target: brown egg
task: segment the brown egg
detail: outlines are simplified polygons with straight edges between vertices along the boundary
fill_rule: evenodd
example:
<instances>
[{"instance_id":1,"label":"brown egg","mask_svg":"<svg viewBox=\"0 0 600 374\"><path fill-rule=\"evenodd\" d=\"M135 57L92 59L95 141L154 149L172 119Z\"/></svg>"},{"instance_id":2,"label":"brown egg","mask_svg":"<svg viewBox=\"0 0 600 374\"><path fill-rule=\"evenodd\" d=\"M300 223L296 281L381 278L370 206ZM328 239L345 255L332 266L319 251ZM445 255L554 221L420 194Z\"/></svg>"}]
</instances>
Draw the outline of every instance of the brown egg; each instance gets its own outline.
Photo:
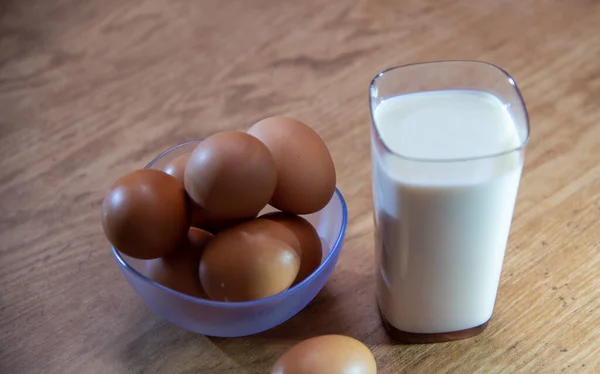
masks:
<instances>
[{"instance_id":1,"label":"brown egg","mask_svg":"<svg viewBox=\"0 0 600 374\"><path fill-rule=\"evenodd\" d=\"M208 231L214 233L240 222L240 219L230 219L211 216L208 212L205 212L202 208L192 201L190 201L191 219L191 225ZM163 171L179 180L183 185L184 181L184 172L191 153L187 153L177 157L167 164L163 170Z\"/></svg>"},{"instance_id":2,"label":"brown egg","mask_svg":"<svg viewBox=\"0 0 600 374\"><path fill-rule=\"evenodd\" d=\"M256 217L254 216L250 217L241 219L230 219L212 216L212 215L193 204L192 213L192 226L200 228L205 230L211 233L216 234L221 231L245 221Z\"/></svg>"},{"instance_id":3,"label":"brown egg","mask_svg":"<svg viewBox=\"0 0 600 374\"><path fill-rule=\"evenodd\" d=\"M256 216L268 202L274 192L276 181L276 175L275 162L267 147L255 138L243 132L229 131L215 134L202 141L193 152L187 164L184 177L186 191L193 201L201 207L205 213L212 217L229 220L241 219Z\"/></svg>"},{"instance_id":4,"label":"brown egg","mask_svg":"<svg viewBox=\"0 0 600 374\"><path fill-rule=\"evenodd\" d=\"M238 225L235 229L253 235L265 235L287 243L296 251L300 258L300 268L297 276L293 283L296 284L302 281L316 270L320 264L322 259L322 244L319 235L313 226L303 218L292 214L286 213L278 212L266 214L256 219Z\"/></svg>"},{"instance_id":5,"label":"brown egg","mask_svg":"<svg viewBox=\"0 0 600 374\"><path fill-rule=\"evenodd\" d=\"M265 235L259 234L255 235L240 231L233 227L218 234L207 246L201 258L199 272L201 281L207 293L212 299L222 301L246 301L262 299L279 293L288 289L298 274L300 260L294 249L288 244Z\"/></svg>"},{"instance_id":6,"label":"brown egg","mask_svg":"<svg viewBox=\"0 0 600 374\"><path fill-rule=\"evenodd\" d=\"M192 267L196 273L197 271L198 265L202 254L206 246L209 242L214 236L210 233L204 230L195 227L191 227L188 233L186 245L188 252L194 253L198 263L194 263Z\"/></svg>"},{"instance_id":7,"label":"brown egg","mask_svg":"<svg viewBox=\"0 0 600 374\"><path fill-rule=\"evenodd\" d=\"M316 212L325 207L330 200L334 192L336 183L336 175L333 160L324 142L316 132L305 124L293 119L282 117L272 117L262 120L255 124L248 130L248 134L256 137L268 147L272 154L277 167L277 186L270 202L272 206L286 212L298 214L307 214Z\"/></svg>"},{"instance_id":8,"label":"brown egg","mask_svg":"<svg viewBox=\"0 0 600 374\"><path fill-rule=\"evenodd\" d=\"M190 153L186 153L176 157L168 163L163 170L166 173L173 177L179 181L183 184L183 175L185 171L185 167L192 154Z\"/></svg>"},{"instance_id":9,"label":"brown egg","mask_svg":"<svg viewBox=\"0 0 600 374\"><path fill-rule=\"evenodd\" d=\"M376 362L369 348L359 341L353 338L341 335L325 335L305 340L294 346L281 356L271 370L270 374L377 374Z\"/></svg>"},{"instance_id":10,"label":"brown egg","mask_svg":"<svg viewBox=\"0 0 600 374\"><path fill-rule=\"evenodd\" d=\"M202 298L209 298L203 289L198 276L198 269L200 258L205 247L213 236L206 231L195 228L190 228L186 242L174 252L163 257L147 261L147 273L149 278L164 286L179 292L192 296Z\"/></svg>"},{"instance_id":11,"label":"brown egg","mask_svg":"<svg viewBox=\"0 0 600 374\"><path fill-rule=\"evenodd\" d=\"M144 169L131 172L117 180L105 197L102 206L102 222L104 231L111 244L126 255L141 259L151 259L161 257L174 251L184 242L189 226L189 219L187 209L187 198L182 184L174 178L160 170Z\"/></svg>"}]
</instances>

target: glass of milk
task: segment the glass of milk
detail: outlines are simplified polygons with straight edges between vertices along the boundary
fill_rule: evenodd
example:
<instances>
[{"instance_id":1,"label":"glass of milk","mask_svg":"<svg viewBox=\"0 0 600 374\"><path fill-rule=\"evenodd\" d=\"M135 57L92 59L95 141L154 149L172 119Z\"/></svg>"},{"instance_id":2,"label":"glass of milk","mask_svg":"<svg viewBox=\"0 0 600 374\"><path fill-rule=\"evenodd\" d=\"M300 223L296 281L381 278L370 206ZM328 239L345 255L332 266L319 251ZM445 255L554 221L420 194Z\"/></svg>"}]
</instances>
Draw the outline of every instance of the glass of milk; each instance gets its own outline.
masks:
<instances>
[{"instance_id":1,"label":"glass of milk","mask_svg":"<svg viewBox=\"0 0 600 374\"><path fill-rule=\"evenodd\" d=\"M373 194L375 233L375 251L378 306L385 326L392 337L404 343L436 342L466 338L482 332L492 316L524 160L524 151L529 135L529 125L526 107L514 80L503 70L491 64L473 61L447 61L415 64L388 69L378 74L370 85Z\"/></svg>"}]
</instances>

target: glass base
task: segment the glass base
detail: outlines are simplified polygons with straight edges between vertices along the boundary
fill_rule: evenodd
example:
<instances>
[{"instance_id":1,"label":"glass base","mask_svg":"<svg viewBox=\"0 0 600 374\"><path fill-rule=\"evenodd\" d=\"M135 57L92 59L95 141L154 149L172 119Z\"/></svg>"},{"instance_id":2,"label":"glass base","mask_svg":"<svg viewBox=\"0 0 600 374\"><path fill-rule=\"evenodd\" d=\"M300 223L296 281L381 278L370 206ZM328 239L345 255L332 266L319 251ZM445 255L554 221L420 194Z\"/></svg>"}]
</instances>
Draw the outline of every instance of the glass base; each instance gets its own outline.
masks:
<instances>
[{"instance_id":1,"label":"glass base","mask_svg":"<svg viewBox=\"0 0 600 374\"><path fill-rule=\"evenodd\" d=\"M488 324L489 320L482 324L468 329L457 331L438 333L413 333L399 330L392 325L383 315L379 309L381 318L389 336L394 340L400 343L407 344L421 344L436 343L459 340L470 338L480 334L485 330Z\"/></svg>"}]
</instances>

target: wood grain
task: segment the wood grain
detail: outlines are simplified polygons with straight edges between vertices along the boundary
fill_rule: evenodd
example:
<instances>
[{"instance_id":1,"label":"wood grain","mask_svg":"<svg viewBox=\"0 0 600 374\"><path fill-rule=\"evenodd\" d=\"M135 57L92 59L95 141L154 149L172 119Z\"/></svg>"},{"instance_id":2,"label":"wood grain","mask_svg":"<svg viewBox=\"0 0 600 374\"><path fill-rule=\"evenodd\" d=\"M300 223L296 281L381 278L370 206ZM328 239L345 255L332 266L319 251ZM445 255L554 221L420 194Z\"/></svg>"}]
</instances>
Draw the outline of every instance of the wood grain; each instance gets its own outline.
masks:
<instances>
[{"instance_id":1,"label":"wood grain","mask_svg":"<svg viewBox=\"0 0 600 374\"><path fill-rule=\"evenodd\" d=\"M600 2L593 0L492 1L442 0L404 1L380 0L321 1L115 0L3 0L0 9L0 373L265 373L281 353L304 337L339 332L359 338L373 349L381 373L597 372L600 368L600 276ZM338 186L348 201L350 218L345 249L330 281L313 302L297 316L271 331L242 339L215 339L193 334L167 323L147 309L124 281L102 235L98 205L111 182L121 174L142 166L159 152L177 143L227 129L245 129L257 120L275 114L291 115L312 125L325 139L333 154L339 178ZM444 59L480 59L504 66L519 83L530 112L532 132L494 316L486 333L473 339L443 344L408 346L391 344L380 325L374 300L373 254L367 89L370 80L380 69L410 62Z\"/></svg>"}]
</instances>

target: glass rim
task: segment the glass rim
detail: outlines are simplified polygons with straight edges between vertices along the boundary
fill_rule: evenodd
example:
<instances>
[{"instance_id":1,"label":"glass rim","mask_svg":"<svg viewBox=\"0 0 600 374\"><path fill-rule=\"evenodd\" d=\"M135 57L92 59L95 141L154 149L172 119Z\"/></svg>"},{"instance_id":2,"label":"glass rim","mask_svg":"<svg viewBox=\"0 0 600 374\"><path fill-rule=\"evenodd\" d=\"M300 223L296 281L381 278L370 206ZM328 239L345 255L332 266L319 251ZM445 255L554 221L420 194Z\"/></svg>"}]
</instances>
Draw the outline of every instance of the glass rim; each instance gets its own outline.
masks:
<instances>
[{"instance_id":1,"label":"glass rim","mask_svg":"<svg viewBox=\"0 0 600 374\"><path fill-rule=\"evenodd\" d=\"M496 158L510 154L524 149L528 142L530 137L530 123L528 111L521 92L512 76L505 70L499 66L489 62L477 60L438 60L434 61L417 62L393 66L379 71L372 79L369 86L369 111L371 119L371 127L377 136L376 140L380 143L387 152L404 160L423 163L447 163L471 161ZM479 65L485 65L495 69L506 77L508 82L513 88L517 96L519 102L523 109L525 120L525 125L527 132L525 138L519 145L508 150L479 156L455 158L424 158L407 156L391 150L385 143L381 137L381 135L375 124L372 101L373 97L372 92L378 79L388 72L408 67L425 65L446 64L449 63L457 63Z\"/></svg>"}]
</instances>

